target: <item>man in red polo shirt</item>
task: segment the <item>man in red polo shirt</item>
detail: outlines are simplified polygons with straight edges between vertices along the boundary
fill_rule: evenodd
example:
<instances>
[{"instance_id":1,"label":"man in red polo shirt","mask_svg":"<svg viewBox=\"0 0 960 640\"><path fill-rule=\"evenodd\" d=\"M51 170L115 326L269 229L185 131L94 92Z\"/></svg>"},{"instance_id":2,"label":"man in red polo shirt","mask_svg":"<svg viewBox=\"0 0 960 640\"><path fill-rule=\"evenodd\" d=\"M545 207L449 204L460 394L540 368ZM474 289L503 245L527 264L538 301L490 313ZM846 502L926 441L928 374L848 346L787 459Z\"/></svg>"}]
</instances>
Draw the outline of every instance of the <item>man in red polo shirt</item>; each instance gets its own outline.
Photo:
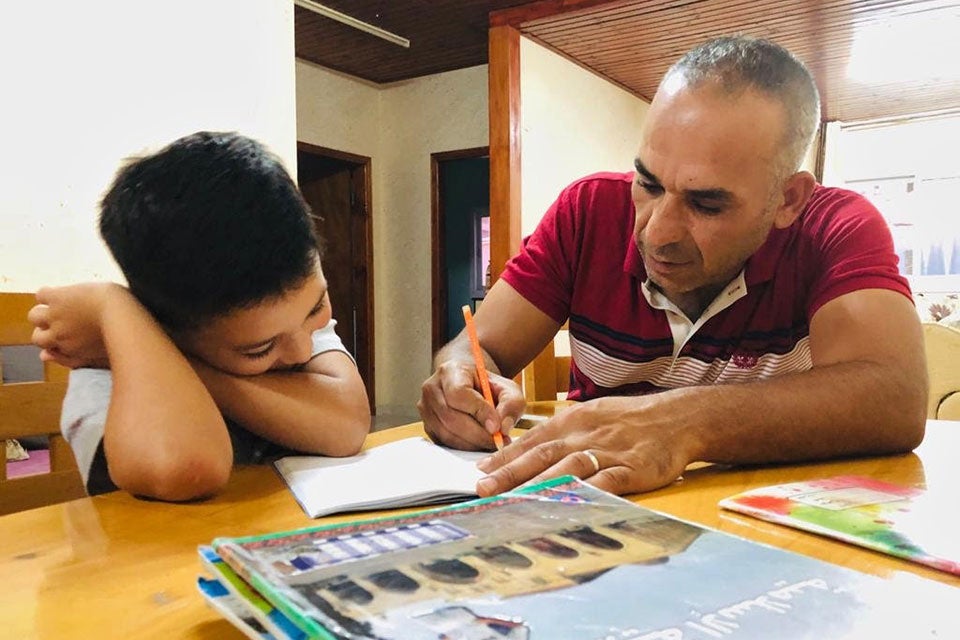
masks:
<instances>
[{"instance_id":1,"label":"man in red polo shirt","mask_svg":"<svg viewBox=\"0 0 960 640\"><path fill-rule=\"evenodd\" d=\"M590 175L565 189L490 291L475 319L496 399L495 410L479 394L468 339L463 333L436 354L434 375L424 383L419 409L432 438L456 448L490 448L494 431L508 432L524 408L523 394L511 378L531 361L568 319L572 355L570 399L582 401L480 463L487 476L477 485L480 495L491 495L530 480L571 473L615 494L651 490L676 480L689 462L764 463L901 452L914 448L923 437L927 383L920 328L906 281L899 275L890 233L877 210L854 192L817 185L812 174L798 169L819 123L819 97L808 70L788 52L771 42L742 37L715 38L685 55L665 75L644 122L634 173Z\"/></svg>"}]
</instances>

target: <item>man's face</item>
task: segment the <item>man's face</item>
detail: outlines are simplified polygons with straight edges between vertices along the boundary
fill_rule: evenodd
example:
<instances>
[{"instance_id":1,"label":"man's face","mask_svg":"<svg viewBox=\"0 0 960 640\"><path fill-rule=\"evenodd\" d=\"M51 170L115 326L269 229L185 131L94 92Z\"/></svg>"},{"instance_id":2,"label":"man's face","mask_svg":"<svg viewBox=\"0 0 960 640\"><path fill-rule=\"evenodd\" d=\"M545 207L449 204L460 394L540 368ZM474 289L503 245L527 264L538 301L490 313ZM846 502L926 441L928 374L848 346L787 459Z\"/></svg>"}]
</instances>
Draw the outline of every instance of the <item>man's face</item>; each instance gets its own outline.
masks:
<instances>
[{"instance_id":1,"label":"man's face","mask_svg":"<svg viewBox=\"0 0 960 640\"><path fill-rule=\"evenodd\" d=\"M216 318L201 328L186 333L176 340L180 348L217 369L235 375L257 375L268 371L294 368L307 362L312 356L312 333L328 324L333 314L323 272L318 268L316 274L308 278L301 286L286 293L282 297L265 301L251 307L238 310Z\"/></svg>"},{"instance_id":2,"label":"man's face","mask_svg":"<svg viewBox=\"0 0 960 640\"><path fill-rule=\"evenodd\" d=\"M784 118L780 105L750 90L730 97L709 86L692 89L667 82L658 92L647 115L636 162L637 174L631 191L636 211L635 238L649 278L672 301L683 309L702 308L739 272L748 258L761 246L777 219L781 197L773 187Z\"/></svg>"}]
</instances>

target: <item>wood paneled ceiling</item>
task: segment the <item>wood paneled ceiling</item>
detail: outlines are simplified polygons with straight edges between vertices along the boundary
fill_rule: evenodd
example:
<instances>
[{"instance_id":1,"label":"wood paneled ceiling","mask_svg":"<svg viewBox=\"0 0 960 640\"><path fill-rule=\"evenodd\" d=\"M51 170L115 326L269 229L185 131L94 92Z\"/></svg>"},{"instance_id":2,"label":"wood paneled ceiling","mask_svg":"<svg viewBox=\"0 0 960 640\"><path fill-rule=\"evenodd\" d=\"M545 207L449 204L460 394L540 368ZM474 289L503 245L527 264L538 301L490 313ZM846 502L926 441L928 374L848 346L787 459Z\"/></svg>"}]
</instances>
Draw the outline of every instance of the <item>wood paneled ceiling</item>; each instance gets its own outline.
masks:
<instances>
[{"instance_id":1,"label":"wood paneled ceiling","mask_svg":"<svg viewBox=\"0 0 960 640\"><path fill-rule=\"evenodd\" d=\"M487 63L487 35L490 12L525 4L530 0L316 0L322 5L410 40L410 48L402 47L299 7L295 7L295 48L297 57L342 72L377 83L387 83Z\"/></svg>"},{"instance_id":2,"label":"wood paneled ceiling","mask_svg":"<svg viewBox=\"0 0 960 640\"><path fill-rule=\"evenodd\" d=\"M848 121L890 117L960 108L960 3L955 0L658 0L542 0L538 2L461 0L321 0L325 5L412 40L409 50L299 8L295 12L297 57L377 83L389 82L486 63L488 14L499 9L498 20L514 25L523 33L649 101L664 71L686 50L711 36L738 33L770 38L789 48L812 69L823 98L823 119Z\"/></svg>"},{"instance_id":3,"label":"wood paneled ceiling","mask_svg":"<svg viewBox=\"0 0 960 640\"><path fill-rule=\"evenodd\" d=\"M574 13L552 16L523 23L521 31L649 100L667 68L685 51L712 36L739 33L771 39L785 46L806 63L815 76L823 103L823 120L853 121L960 107L960 2L897 0L812 1L808 0L706 0L700 1L662 0L617 2Z\"/></svg>"}]
</instances>

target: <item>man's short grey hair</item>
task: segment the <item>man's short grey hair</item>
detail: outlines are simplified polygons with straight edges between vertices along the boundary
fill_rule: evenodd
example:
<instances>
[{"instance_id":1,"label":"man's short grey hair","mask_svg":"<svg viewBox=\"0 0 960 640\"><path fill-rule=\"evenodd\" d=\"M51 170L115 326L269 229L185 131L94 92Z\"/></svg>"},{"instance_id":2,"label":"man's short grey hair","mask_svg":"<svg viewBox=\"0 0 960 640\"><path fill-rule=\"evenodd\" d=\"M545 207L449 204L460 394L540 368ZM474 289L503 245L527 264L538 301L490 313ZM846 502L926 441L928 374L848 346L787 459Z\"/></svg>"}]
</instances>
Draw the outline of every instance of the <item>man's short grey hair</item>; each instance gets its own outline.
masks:
<instances>
[{"instance_id":1,"label":"man's short grey hair","mask_svg":"<svg viewBox=\"0 0 960 640\"><path fill-rule=\"evenodd\" d=\"M743 36L725 36L709 40L686 53L665 74L663 82L676 76L681 77L687 86L694 87L706 83L714 83L723 91L733 94L749 89L753 89L780 101L786 111L787 123L783 143L784 147L777 167L780 177L789 176L799 169L816 133L820 118L820 103L819 94L810 72L802 62L780 45L767 40Z\"/></svg>"}]
</instances>

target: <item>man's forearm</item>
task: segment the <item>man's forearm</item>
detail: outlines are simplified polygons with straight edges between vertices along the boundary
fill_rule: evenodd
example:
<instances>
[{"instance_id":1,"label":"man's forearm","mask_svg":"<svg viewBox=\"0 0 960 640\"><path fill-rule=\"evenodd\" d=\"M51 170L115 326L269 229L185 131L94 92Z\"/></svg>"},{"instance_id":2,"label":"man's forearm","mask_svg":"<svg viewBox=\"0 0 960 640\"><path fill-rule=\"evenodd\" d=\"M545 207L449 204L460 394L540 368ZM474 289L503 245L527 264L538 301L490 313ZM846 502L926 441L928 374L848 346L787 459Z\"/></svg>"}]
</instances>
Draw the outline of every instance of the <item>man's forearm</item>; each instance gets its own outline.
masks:
<instances>
[{"instance_id":1,"label":"man's forearm","mask_svg":"<svg viewBox=\"0 0 960 640\"><path fill-rule=\"evenodd\" d=\"M434 358L433 363L435 371L442 364L446 362L453 361L461 362L472 366L474 362L472 350L467 336L463 331L461 333L437 352ZM481 351L484 357L484 363L488 371L500 375L501 369L491 355L481 346Z\"/></svg>"},{"instance_id":2,"label":"man's forearm","mask_svg":"<svg viewBox=\"0 0 960 640\"><path fill-rule=\"evenodd\" d=\"M685 425L693 447L691 459L725 463L758 463L808 460L857 455L887 454L909 451L922 441L925 421L925 379L912 380L902 373L873 362L847 362L813 369L807 372L786 375L759 382L679 389L664 393L660 399L665 405L660 407L676 424Z\"/></svg>"}]
</instances>

